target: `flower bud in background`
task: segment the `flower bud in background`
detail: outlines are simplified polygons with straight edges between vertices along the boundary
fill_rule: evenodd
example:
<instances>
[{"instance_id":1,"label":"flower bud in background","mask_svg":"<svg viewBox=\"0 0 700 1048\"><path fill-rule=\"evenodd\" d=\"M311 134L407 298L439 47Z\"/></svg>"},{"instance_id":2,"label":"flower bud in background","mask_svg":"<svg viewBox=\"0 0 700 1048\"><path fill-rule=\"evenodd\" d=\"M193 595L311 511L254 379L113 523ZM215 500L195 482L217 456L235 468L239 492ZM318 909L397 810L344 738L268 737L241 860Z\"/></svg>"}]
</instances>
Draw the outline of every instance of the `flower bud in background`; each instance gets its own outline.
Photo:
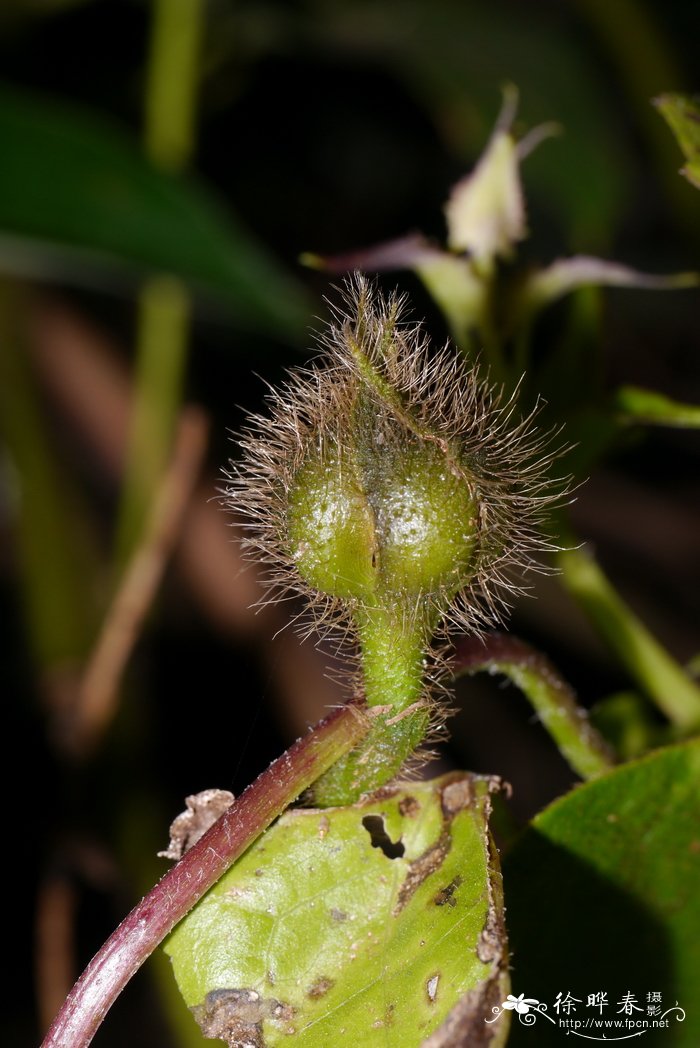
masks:
<instances>
[{"instance_id":1,"label":"flower bud in background","mask_svg":"<svg viewBox=\"0 0 700 1048\"><path fill-rule=\"evenodd\" d=\"M245 522L247 555L267 563L270 600L296 589L304 594L318 624L339 623L358 642L361 670L357 688L377 717L367 742L316 785L317 802L346 803L394 775L425 736L437 716L426 685L426 663L435 633L453 628L474 631L499 621L524 572L537 566L537 555L551 547L538 532L548 506L559 497L548 476L552 459L530 419L517 421L514 400L503 402L450 347L433 354L419 327L403 322L401 299L381 297L359 276L347 287L345 303L322 340L323 357L308 369L293 371L284 389L270 392L271 414L253 418L240 442L244 458L233 466L225 501Z\"/></svg>"}]
</instances>

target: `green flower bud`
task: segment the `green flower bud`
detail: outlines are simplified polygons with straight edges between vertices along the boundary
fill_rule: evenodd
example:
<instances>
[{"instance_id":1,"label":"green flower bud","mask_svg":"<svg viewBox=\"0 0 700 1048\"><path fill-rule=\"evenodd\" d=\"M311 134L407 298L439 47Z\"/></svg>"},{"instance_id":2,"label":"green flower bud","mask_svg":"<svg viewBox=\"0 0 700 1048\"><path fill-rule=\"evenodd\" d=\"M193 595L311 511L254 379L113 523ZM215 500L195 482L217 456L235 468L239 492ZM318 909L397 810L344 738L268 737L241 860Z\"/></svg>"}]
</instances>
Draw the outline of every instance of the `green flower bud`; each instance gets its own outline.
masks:
<instances>
[{"instance_id":1,"label":"green flower bud","mask_svg":"<svg viewBox=\"0 0 700 1048\"><path fill-rule=\"evenodd\" d=\"M371 600L377 588L378 560L377 538L374 518L360 472L353 461L340 449L334 448L321 453L311 453L295 476L288 494L287 535L292 555L301 578L319 592L343 599Z\"/></svg>"},{"instance_id":2,"label":"green flower bud","mask_svg":"<svg viewBox=\"0 0 700 1048\"><path fill-rule=\"evenodd\" d=\"M376 298L366 281L358 277L349 292L347 313L339 313L323 341L327 356L309 370L293 372L286 388L273 394L270 418L256 418L241 442L245 458L232 472L228 503L246 518L250 554L269 563L271 588L303 591L319 622L341 623L358 641L361 667L360 686L365 703L376 708L376 724L361 749L339 763L314 788L317 803L346 803L394 775L437 719L425 682L433 634L454 625L471 630L496 622L517 586L514 575L537 565L533 556L547 547L536 527L553 496L544 477L552 456L544 453L529 419L512 425L513 402L503 404L450 349L432 355L419 329L401 323L401 302Z\"/></svg>"},{"instance_id":3,"label":"green flower bud","mask_svg":"<svg viewBox=\"0 0 700 1048\"><path fill-rule=\"evenodd\" d=\"M366 428L359 424L350 429L353 451L332 447L311 453L294 478L288 493L288 538L300 576L313 588L339 598L385 603L410 600L457 589L470 582L477 540L477 504L466 476L450 469L441 450L434 444L416 437L399 424L394 433L375 433L370 422Z\"/></svg>"}]
</instances>

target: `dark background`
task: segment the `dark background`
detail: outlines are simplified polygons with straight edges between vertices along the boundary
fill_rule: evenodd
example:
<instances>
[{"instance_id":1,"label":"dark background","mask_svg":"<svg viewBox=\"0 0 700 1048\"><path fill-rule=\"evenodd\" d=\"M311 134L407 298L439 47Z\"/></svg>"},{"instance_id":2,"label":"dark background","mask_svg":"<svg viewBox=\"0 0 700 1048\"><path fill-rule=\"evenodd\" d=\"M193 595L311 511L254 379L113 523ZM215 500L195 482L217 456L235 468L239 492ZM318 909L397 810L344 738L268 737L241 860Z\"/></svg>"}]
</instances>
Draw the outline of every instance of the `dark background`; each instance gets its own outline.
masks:
<instances>
[{"instance_id":1,"label":"dark background","mask_svg":"<svg viewBox=\"0 0 700 1048\"><path fill-rule=\"evenodd\" d=\"M246 3L215 0L208 9L195 171L307 290L317 317L332 280L298 266L300 252L339 253L416 230L444 239L442 207L449 188L479 156L501 105L501 84L514 81L520 89L519 128L555 119L566 129L523 164L531 235L519 258L533 264L574 252L595 253L655 272L698 268L700 212L692 189L676 175L681 155L649 99L661 90L695 90L698 22L696 3L506 2L373 2ZM287 646L272 646L264 626L227 621L197 600L175 561L129 667L120 714L109 739L89 767L76 768L53 741L23 609L11 499L4 491L0 561L0 645L7 716L5 772L8 819L6 913L10 963L5 984L5 1044L36 1044L34 911L37 895L51 878L69 886L77 923L74 964L81 968L159 869L148 857L166 843L168 823L187 794L211 785L240 791L336 694L308 642L304 657L316 682L313 700L294 710L295 668ZM579 493L573 519L631 605L681 662L697 652L698 435L689 431L659 429L628 433ZM140 136L149 7L145 2L15 3L0 13L0 79L84 107ZM621 382L644 385L685 401L699 401L697 293L612 292L602 296L597 344L601 398ZM515 817L525 819L574 780L516 690L480 679L461 683L451 741L443 759L474 770L501 774L513 783ZM208 495L215 495L217 472L234 452L229 437L247 410L260 408L264 380L274 382L305 352L258 334L245 334L203 307L194 324L186 397L204 405L211 418ZM549 654L588 706L630 682L556 581L548 578L514 614L512 629ZM109 546L119 488L75 421L47 390L42 394L58 452L79 486L103 549ZM133 354L134 300L129 294L91 292L56 282L36 288L36 310L59 309L108 339L115 358L127 367ZM162 998L144 974L130 988L96 1039L97 1045L180 1045L167 1023ZM442 320L417 280L408 274L384 274L380 282L407 290L438 342L446 336ZM538 353L554 352L570 318L564 302L549 313L538 334Z\"/></svg>"}]
</instances>

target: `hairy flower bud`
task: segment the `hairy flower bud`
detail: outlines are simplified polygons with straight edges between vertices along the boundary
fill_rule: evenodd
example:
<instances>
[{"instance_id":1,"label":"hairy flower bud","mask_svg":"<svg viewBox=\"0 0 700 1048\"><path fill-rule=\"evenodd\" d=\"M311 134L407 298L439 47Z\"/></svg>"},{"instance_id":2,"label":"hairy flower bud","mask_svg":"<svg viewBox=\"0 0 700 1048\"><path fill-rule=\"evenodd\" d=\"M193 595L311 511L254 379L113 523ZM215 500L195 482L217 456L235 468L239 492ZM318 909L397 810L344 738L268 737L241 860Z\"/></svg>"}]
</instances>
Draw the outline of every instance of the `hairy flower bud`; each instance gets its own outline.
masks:
<instances>
[{"instance_id":1,"label":"hairy flower bud","mask_svg":"<svg viewBox=\"0 0 700 1048\"><path fill-rule=\"evenodd\" d=\"M503 403L450 348L433 355L419 329L403 323L399 299L382 300L361 277L348 290L347 312L339 312L323 340L325 356L308 370L293 372L286 389L271 392L272 415L255 418L241 442L245 458L232 472L227 503L246 519L248 552L270 564L269 583L274 590L302 590L320 621L342 622L359 641L362 668L361 689L368 704L382 711L364 749L328 774L332 787L319 789L325 803L344 803L394 774L428 730L432 715L425 684L425 662L434 631L454 625L472 630L497 621L523 570L536 566L535 555L547 547L536 527L553 497L546 475L551 461L529 419L513 423L514 402Z\"/></svg>"},{"instance_id":2,"label":"hairy flower bud","mask_svg":"<svg viewBox=\"0 0 700 1048\"><path fill-rule=\"evenodd\" d=\"M388 425L373 412L365 411L350 429L352 449L328 448L313 451L293 479L288 494L288 536L299 573L314 588L336 597L369 602L400 602L457 589L470 580L477 537L477 504L466 476L448 466L441 448L410 433L403 424Z\"/></svg>"}]
</instances>

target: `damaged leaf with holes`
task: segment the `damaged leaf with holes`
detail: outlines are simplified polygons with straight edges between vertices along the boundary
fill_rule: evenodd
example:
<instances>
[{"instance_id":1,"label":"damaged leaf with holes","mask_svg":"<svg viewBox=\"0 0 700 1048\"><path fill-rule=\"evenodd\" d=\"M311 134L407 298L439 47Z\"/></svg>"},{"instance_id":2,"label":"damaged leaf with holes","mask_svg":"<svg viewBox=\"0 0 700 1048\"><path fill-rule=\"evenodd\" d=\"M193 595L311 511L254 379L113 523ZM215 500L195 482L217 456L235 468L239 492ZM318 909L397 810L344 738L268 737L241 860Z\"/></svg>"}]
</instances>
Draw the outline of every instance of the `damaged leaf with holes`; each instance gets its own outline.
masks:
<instances>
[{"instance_id":1,"label":"damaged leaf with holes","mask_svg":"<svg viewBox=\"0 0 700 1048\"><path fill-rule=\"evenodd\" d=\"M500 873L488 826L491 793L499 787L495 780L459 773L426 783L410 783L385 788L369 799L341 809L289 809L210 891L165 942L180 989L206 1036L236 1046L304 1045L313 1048L339 1043L402 1048L480 1045L496 1048L504 1043L508 1031L483 1024L492 1007L504 1000L509 988Z\"/></svg>"}]
</instances>

